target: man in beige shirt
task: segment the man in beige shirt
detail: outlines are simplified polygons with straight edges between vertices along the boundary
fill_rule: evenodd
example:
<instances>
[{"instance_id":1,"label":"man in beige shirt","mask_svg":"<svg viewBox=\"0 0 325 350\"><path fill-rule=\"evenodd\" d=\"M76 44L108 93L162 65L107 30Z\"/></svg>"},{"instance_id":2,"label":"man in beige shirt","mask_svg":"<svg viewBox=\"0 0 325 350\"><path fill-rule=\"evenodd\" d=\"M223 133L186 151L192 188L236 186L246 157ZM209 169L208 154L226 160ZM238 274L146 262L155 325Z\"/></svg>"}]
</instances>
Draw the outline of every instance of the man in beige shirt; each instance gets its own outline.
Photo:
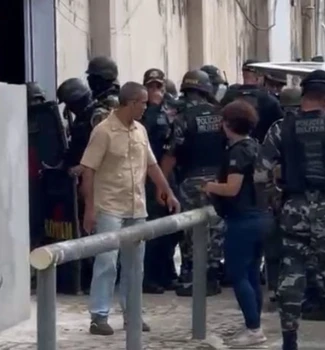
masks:
<instances>
[{"instance_id":1,"label":"man in beige shirt","mask_svg":"<svg viewBox=\"0 0 325 350\"><path fill-rule=\"evenodd\" d=\"M170 212L180 210L179 204L161 171L152 152L145 128L136 120L140 119L146 107L148 95L145 87L135 82L129 82L122 87L120 93L120 107L94 128L80 164L84 167L82 184L85 201L84 230L90 234L94 231L98 233L118 230L124 227L144 222L147 215L145 197L145 180L147 175L151 178L162 195L158 200L164 205L168 205ZM93 271L93 275L90 292L90 303L91 323L90 330L91 334L110 335L115 332L107 322L108 314L113 302L116 274L116 267L118 250L96 255ZM121 249L120 256L121 262L120 301L124 317L124 325L127 321L125 317L127 287L130 276L126 268L129 264L129 257L124 249ZM138 253L143 261L144 251L144 242L139 243ZM150 331L149 327L143 321L143 331Z\"/></svg>"}]
</instances>

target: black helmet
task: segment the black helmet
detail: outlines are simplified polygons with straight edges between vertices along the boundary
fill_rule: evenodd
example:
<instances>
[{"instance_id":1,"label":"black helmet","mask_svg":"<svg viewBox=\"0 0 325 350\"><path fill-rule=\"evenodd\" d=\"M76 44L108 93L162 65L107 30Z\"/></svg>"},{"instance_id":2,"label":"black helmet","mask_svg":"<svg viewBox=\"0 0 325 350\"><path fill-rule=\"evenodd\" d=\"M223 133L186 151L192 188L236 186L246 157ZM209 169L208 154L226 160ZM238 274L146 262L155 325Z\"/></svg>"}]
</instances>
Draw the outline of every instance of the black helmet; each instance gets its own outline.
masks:
<instances>
[{"instance_id":1,"label":"black helmet","mask_svg":"<svg viewBox=\"0 0 325 350\"><path fill-rule=\"evenodd\" d=\"M224 84L225 82L225 80L223 79L220 71L216 66L212 65L205 65L201 67L201 70L207 73L209 77L211 82L213 85Z\"/></svg>"},{"instance_id":2,"label":"black helmet","mask_svg":"<svg viewBox=\"0 0 325 350\"><path fill-rule=\"evenodd\" d=\"M37 82L29 82L25 85L27 85L27 97L28 101L31 101L36 99L40 99L45 101L46 99L45 91L43 90Z\"/></svg>"},{"instance_id":3,"label":"black helmet","mask_svg":"<svg viewBox=\"0 0 325 350\"><path fill-rule=\"evenodd\" d=\"M310 60L313 62L324 62L324 57L320 55L316 56L315 56Z\"/></svg>"},{"instance_id":4,"label":"black helmet","mask_svg":"<svg viewBox=\"0 0 325 350\"><path fill-rule=\"evenodd\" d=\"M118 73L118 69L117 65L114 60L105 56L99 56L94 58L89 61L88 68L86 72L89 75L96 75L102 77L103 79L113 81L117 79Z\"/></svg>"},{"instance_id":5,"label":"black helmet","mask_svg":"<svg viewBox=\"0 0 325 350\"><path fill-rule=\"evenodd\" d=\"M302 96L308 91L318 91L325 92L325 71L323 70L315 70L307 75L302 81L300 85L302 88Z\"/></svg>"},{"instance_id":6,"label":"black helmet","mask_svg":"<svg viewBox=\"0 0 325 350\"><path fill-rule=\"evenodd\" d=\"M166 79L166 92L175 97L178 95L176 86L174 82L170 79Z\"/></svg>"},{"instance_id":7,"label":"black helmet","mask_svg":"<svg viewBox=\"0 0 325 350\"><path fill-rule=\"evenodd\" d=\"M208 75L207 73L201 70L191 70L193 71L188 71L184 76L182 82L180 90L181 92L185 92L187 90L194 90L202 92L209 94L213 94L213 88Z\"/></svg>"},{"instance_id":8,"label":"black helmet","mask_svg":"<svg viewBox=\"0 0 325 350\"><path fill-rule=\"evenodd\" d=\"M57 90L57 96L59 103L63 103L68 104L75 102L86 96L91 96L91 92L89 88L85 85L81 79L75 78L71 78L66 80L61 84Z\"/></svg>"},{"instance_id":9,"label":"black helmet","mask_svg":"<svg viewBox=\"0 0 325 350\"><path fill-rule=\"evenodd\" d=\"M311 84L325 84L325 71L321 70L315 70L307 75L302 81L300 85L303 87L304 87Z\"/></svg>"}]
</instances>

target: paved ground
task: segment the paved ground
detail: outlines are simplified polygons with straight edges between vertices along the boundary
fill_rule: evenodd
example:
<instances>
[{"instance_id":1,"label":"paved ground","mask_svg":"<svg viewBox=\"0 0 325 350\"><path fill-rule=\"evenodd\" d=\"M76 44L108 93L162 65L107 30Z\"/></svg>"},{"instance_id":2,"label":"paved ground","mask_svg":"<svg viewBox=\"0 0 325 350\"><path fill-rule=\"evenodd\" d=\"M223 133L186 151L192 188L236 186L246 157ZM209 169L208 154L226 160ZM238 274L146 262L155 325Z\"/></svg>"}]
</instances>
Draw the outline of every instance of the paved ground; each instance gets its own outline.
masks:
<instances>
[{"instance_id":1,"label":"paved ground","mask_svg":"<svg viewBox=\"0 0 325 350\"><path fill-rule=\"evenodd\" d=\"M221 296L208 298L208 342L196 342L192 340L190 331L191 323L191 298L177 298L174 293L167 293L161 296L144 295L144 318L152 326L152 332L144 335L144 350L162 349L167 350L198 350L227 349L222 343L222 333L230 327L236 326L242 319L230 290L226 289ZM57 326L59 343L58 350L120 350L125 349L125 333L122 329L122 321L118 306L111 316L111 324L116 331L112 337L103 337L93 336L88 333L89 321L86 306L86 297L80 297L58 296L58 313ZM33 309L32 316L30 320L14 328L2 333L0 337L0 350L29 350L36 349L35 342L35 331L36 327L35 312L35 299L32 303ZM324 349L324 332L325 328L323 322L306 322L302 324L301 350L311 350ZM263 324L269 340L268 344L270 350L281 350L277 314L265 313L263 317Z\"/></svg>"}]
</instances>

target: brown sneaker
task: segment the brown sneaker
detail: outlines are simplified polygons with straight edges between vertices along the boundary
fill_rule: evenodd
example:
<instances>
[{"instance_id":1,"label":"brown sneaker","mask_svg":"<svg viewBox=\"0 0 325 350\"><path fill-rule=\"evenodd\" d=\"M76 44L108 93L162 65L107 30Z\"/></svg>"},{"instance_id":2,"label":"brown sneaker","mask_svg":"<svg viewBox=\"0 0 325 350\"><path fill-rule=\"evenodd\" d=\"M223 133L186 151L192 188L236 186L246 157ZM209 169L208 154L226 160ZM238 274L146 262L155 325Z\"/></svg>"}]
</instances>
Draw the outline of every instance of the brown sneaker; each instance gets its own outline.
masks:
<instances>
[{"instance_id":1,"label":"brown sneaker","mask_svg":"<svg viewBox=\"0 0 325 350\"><path fill-rule=\"evenodd\" d=\"M105 317L95 316L92 320L90 326L89 332L94 335L101 335L105 336L112 335L114 334L114 330L112 328L107 322L107 318Z\"/></svg>"},{"instance_id":2,"label":"brown sneaker","mask_svg":"<svg viewBox=\"0 0 325 350\"><path fill-rule=\"evenodd\" d=\"M150 326L143 321L142 322L142 331L145 332L150 332L151 330ZM123 329L126 330L127 322L124 322Z\"/></svg>"}]
</instances>

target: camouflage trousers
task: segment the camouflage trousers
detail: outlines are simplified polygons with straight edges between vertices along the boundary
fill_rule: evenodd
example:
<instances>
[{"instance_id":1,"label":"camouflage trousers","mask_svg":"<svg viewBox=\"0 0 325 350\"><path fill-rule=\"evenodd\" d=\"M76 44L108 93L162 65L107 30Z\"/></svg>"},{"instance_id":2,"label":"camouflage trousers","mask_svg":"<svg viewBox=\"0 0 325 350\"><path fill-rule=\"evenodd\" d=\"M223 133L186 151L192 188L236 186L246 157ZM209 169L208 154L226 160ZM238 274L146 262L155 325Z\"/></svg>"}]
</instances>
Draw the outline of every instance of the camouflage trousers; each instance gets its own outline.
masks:
<instances>
[{"instance_id":1,"label":"camouflage trousers","mask_svg":"<svg viewBox=\"0 0 325 350\"><path fill-rule=\"evenodd\" d=\"M266 278L268 290L274 292L277 290L279 275L281 257L282 239L282 234L278 218L274 216L274 221L275 221L273 230L266 237L264 241L264 254L265 258Z\"/></svg>"},{"instance_id":2,"label":"camouflage trousers","mask_svg":"<svg viewBox=\"0 0 325 350\"><path fill-rule=\"evenodd\" d=\"M180 186L180 197L183 211L193 210L211 204L209 198L201 189L202 184L209 181L213 181L217 178L214 176L206 176L202 177L194 177L185 179ZM213 223L212 221L209 226L210 232L208 244L208 269L218 269L220 266L220 262L223 256L223 242L224 238L223 234L224 228L224 221L218 216ZM180 243L180 247L182 260L181 275L186 276L192 272L193 260L193 253L192 230L188 230L184 235Z\"/></svg>"},{"instance_id":3,"label":"camouflage trousers","mask_svg":"<svg viewBox=\"0 0 325 350\"><path fill-rule=\"evenodd\" d=\"M289 331L298 329L301 312L301 305L303 300L306 284L306 272L311 264L317 269L318 276L324 287L325 273L325 196L321 195L317 199L311 201L308 194L308 199L301 197L294 198L287 200L283 207L280 220L281 227L284 233L283 242L283 256L279 280L278 297L282 331Z\"/></svg>"}]
</instances>

